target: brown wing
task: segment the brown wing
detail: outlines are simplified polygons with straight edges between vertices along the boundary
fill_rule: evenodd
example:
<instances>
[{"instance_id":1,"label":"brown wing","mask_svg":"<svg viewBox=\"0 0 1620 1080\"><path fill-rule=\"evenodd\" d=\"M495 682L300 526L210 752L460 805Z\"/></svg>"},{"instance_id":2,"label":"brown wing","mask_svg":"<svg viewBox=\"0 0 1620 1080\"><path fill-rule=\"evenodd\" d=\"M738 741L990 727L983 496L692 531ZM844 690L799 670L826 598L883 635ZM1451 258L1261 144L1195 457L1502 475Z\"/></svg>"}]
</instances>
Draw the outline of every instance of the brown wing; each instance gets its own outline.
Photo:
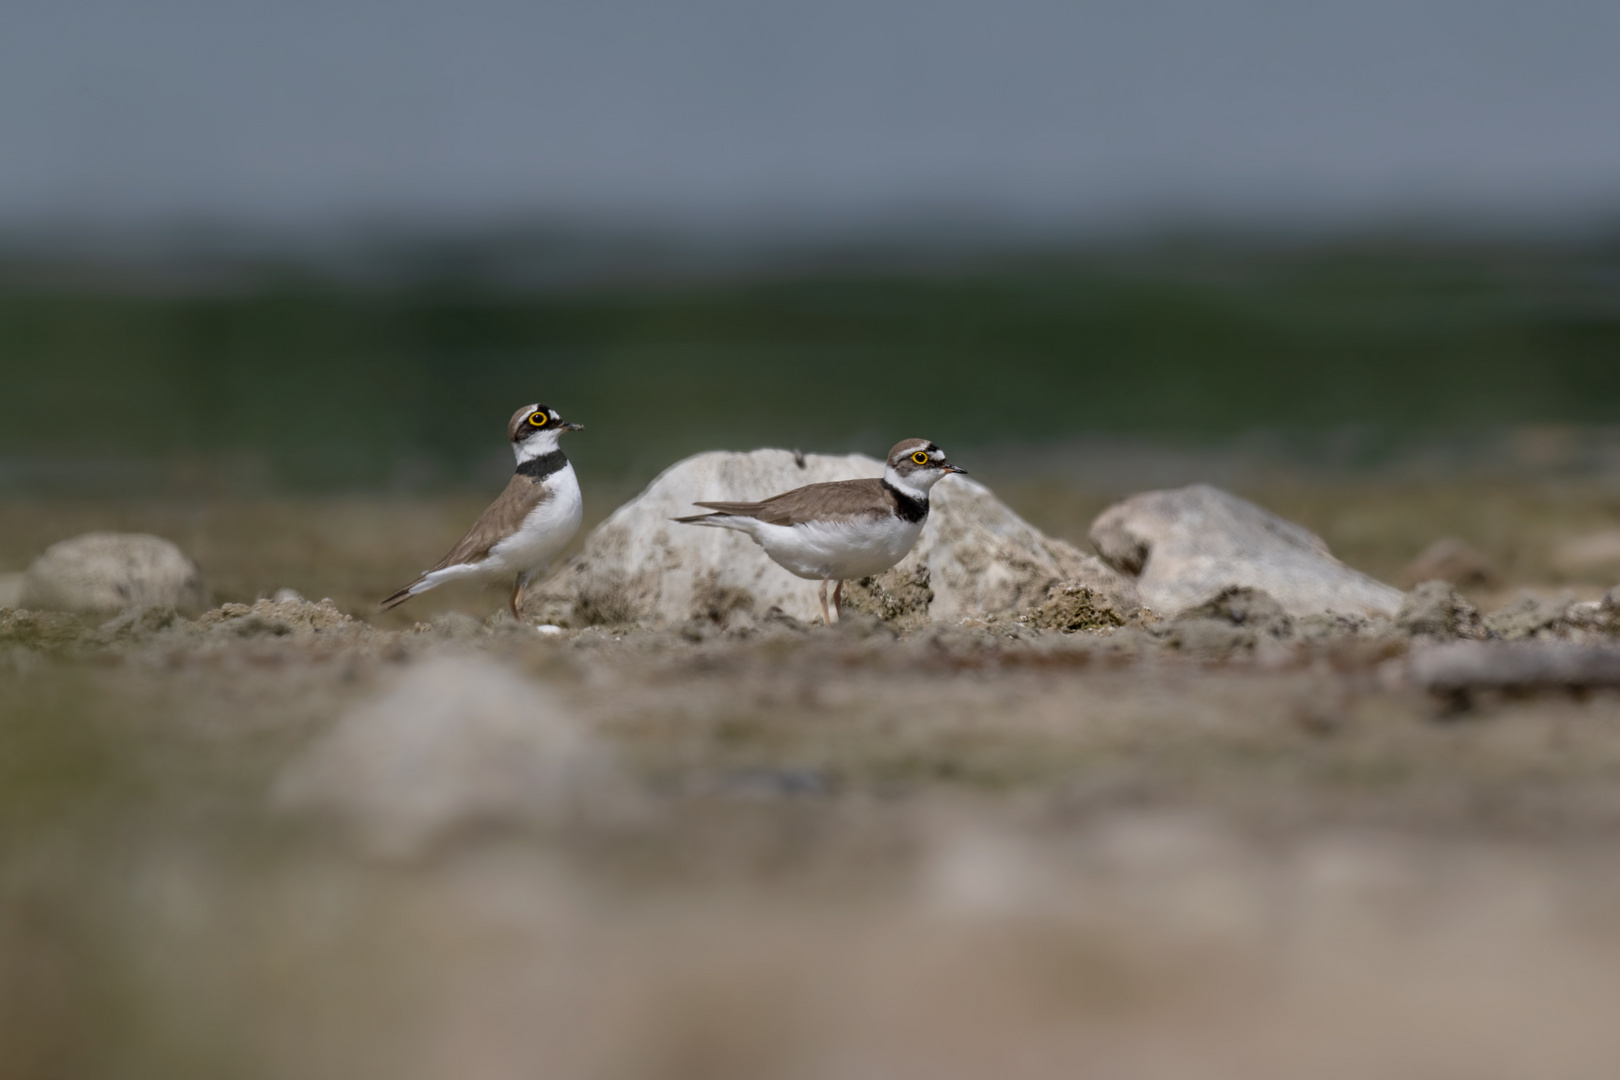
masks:
<instances>
[{"instance_id":1,"label":"brown wing","mask_svg":"<svg viewBox=\"0 0 1620 1080\"><path fill-rule=\"evenodd\" d=\"M848 520L888 511L892 505L892 498L879 479L860 479L807 485L758 502L698 502L694 504L726 515L751 517L769 524L791 525L810 520Z\"/></svg>"},{"instance_id":2,"label":"brown wing","mask_svg":"<svg viewBox=\"0 0 1620 1080\"><path fill-rule=\"evenodd\" d=\"M514 474L506 489L484 512L461 539L442 560L430 569L429 573L457 564L479 562L487 558L490 549L513 532L532 511L551 495L545 486L522 474Z\"/></svg>"},{"instance_id":3,"label":"brown wing","mask_svg":"<svg viewBox=\"0 0 1620 1080\"><path fill-rule=\"evenodd\" d=\"M429 573L462 563L477 563L487 558L490 549L516 529L532 510L549 498L551 493L544 485L522 474L514 474L506 489L484 512L462 538L442 560L410 584L392 594L381 603L380 610L388 610L410 598L412 589Z\"/></svg>"}]
</instances>

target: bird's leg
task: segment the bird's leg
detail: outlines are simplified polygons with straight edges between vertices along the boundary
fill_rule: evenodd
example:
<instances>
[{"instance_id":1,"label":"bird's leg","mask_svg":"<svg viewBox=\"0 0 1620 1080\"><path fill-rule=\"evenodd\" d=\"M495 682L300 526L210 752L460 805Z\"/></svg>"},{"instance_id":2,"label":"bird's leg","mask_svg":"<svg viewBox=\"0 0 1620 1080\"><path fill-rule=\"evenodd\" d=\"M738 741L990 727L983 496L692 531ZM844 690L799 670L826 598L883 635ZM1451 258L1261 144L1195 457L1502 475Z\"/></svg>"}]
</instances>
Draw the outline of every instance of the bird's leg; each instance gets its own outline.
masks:
<instances>
[{"instance_id":1,"label":"bird's leg","mask_svg":"<svg viewBox=\"0 0 1620 1080\"><path fill-rule=\"evenodd\" d=\"M512 592L509 599L509 607L514 620L522 622L521 607L529 575L525 572L517 575Z\"/></svg>"},{"instance_id":2,"label":"bird's leg","mask_svg":"<svg viewBox=\"0 0 1620 1080\"><path fill-rule=\"evenodd\" d=\"M827 579L823 579L820 584L818 595L824 619L824 625L830 626L832 622L829 612L828 606Z\"/></svg>"},{"instance_id":3,"label":"bird's leg","mask_svg":"<svg viewBox=\"0 0 1620 1080\"><path fill-rule=\"evenodd\" d=\"M834 589L831 602L831 609L834 616L835 620L841 618L841 607L843 580L838 580Z\"/></svg>"}]
</instances>

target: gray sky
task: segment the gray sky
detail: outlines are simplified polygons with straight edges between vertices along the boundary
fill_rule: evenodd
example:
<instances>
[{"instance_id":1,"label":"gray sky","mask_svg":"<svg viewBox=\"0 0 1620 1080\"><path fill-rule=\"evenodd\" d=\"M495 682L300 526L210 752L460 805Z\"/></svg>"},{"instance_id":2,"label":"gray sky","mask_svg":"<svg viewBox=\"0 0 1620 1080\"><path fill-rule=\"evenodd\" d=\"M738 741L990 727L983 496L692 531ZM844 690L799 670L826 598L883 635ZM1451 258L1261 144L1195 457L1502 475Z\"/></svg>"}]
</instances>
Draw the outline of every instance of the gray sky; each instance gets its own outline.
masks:
<instances>
[{"instance_id":1,"label":"gray sky","mask_svg":"<svg viewBox=\"0 0 1620 1080\"><path fill-rule=\"evenodd\" d=\"M525 214L698 222L853 220L952 213L1031 220L1119 221L1166 213L1349 217L1417 212L1545 215L1620 205L1620 3L1615 0L996 0L458 0L7 0L0 28L0 225L218 218L276 224L388 215L431 222Z\"/></svg>"}]
</instances>

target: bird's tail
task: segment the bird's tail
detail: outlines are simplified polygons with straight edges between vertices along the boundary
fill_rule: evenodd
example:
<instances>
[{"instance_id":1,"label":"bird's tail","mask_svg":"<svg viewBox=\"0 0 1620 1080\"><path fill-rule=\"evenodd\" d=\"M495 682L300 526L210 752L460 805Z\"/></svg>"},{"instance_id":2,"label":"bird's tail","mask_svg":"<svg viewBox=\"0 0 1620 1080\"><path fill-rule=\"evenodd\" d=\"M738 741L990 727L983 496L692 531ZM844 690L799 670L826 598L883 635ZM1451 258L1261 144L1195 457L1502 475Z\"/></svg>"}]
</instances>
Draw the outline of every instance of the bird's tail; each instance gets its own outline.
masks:
<instances>
[{"instance_id":1,"label":"bird's tail","mask_svg":"<svg viewBox=\"0 0 1620 1080\"><path fill-rule=\"evenodd\" d=\"M424 576L392 594L379 604L379 611L389 610L401 604L421 591L427 591L423 587L427 581Z\"/></svg>"},{"instance_id":2,"label":"bird's tail","mask_svg":"<svg viewBox=\"0 0 1620 1080\"><path fill-rule=\"evenodd\" d=\"M675 518L676 523L690 524L722 528L751 533L759 523L750 516L722 511L699 515Z\"/></svg>"}]
</instances>

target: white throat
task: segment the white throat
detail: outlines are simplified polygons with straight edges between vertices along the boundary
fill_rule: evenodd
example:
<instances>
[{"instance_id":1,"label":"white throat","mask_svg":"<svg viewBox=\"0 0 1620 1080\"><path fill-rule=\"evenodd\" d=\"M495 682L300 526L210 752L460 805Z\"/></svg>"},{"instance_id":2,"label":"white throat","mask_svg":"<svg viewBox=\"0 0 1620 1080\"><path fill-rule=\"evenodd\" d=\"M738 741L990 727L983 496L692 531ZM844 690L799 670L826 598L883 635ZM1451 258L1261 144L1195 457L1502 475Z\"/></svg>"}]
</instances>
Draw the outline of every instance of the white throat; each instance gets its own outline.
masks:
<instances>
[{"instance_id":1,"label":"white throat","mask_svg":"<svg viewBox=\"0 0 1620 1080\"><path fill-rule=\"evenodd\" d=\"M903 477L891 466L886 466L884 480L893 487L911 498L926 501L929 496L929 490L944 474L933 472L915 477Z\"/></svg>"},{"instance_id":2,"label":"white throat","mask_svg":"<svg viewBox=\"0 0 1620 1080\"><path fill-rule=\"evenodd\" d=\"M539 432L513 447L517 463L521 464L535 458L552 452L558 449L561 429Z\"/></svg>"}]
</instances>

